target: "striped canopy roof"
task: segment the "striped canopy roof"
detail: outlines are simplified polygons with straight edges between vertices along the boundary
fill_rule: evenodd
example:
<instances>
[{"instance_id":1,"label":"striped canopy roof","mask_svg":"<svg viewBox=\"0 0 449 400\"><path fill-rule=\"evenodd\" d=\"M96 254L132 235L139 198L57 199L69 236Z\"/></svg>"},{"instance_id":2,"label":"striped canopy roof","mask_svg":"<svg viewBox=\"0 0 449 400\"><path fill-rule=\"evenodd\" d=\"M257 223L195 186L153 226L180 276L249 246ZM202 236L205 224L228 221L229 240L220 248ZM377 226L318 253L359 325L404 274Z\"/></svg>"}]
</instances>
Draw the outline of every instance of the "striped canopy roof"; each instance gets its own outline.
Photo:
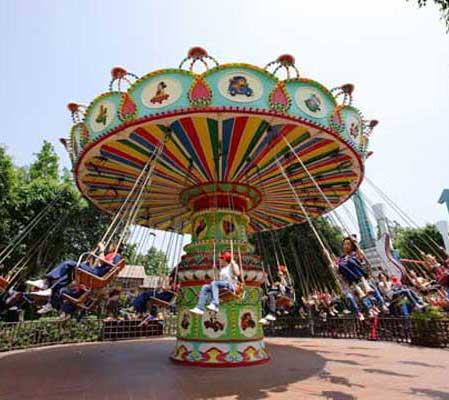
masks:
<instances>
[{"instance_id":1,"label":"striped canopy roof","mask_svg":"<svg viewBox=\"0 0 449 400\"><path fill-rule=\"evenodd\" d=\"M182 202L180 195L187 188L207 182L234 182L243 183L257 188L262 193L262 200L258 206L249 212L251 220L249 232L270 229L278 229L290 224L304 222L304 216L289 183L282 174L283 169L310 217L316 217L330 211L329 206L289 148L286 141L292 145L295 151L319 184L334 208L349 198L359 185L363 175L363 164L360 155L337 134L330 129L306 120L266 110L237 110L210 107L202 109L181 110L170 114L155 115L122 125L87 146L75 164L75 175L80 191L99 208L114 214L122 204L140 172L150 156L169 133L163 152L156 165L150 189L144 195L138 223L159 229L190 232L191 212Z\"/></svg>"}]
</instances>

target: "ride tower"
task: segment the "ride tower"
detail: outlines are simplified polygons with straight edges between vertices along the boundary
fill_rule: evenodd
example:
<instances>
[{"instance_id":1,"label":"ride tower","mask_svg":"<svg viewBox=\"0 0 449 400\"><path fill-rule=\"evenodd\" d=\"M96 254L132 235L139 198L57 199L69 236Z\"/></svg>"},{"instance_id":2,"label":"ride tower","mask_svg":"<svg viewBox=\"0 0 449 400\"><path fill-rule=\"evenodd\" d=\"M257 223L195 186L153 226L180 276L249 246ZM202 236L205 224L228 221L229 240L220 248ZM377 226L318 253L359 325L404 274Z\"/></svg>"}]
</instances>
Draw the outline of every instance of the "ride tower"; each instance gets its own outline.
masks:
<instances>
[{"instance_id":1,"label":"ride tower","mask_svg":"<svg viewBox=\"0 0 449 400\"><path fill-rule=\"evenodd\" d=\"M176 345L171 357L174 362L203 366L238 366L258 364L269 360L263 340L263 329L257 322L261 316L262 283L266 279L259 259L247 237L260 231L278 229L323 215L350 198L362 181L369 137L373 127L352 104L353 85L348 84L329 90L319 82L301 77L293 56L283 55L263 68L248 64L238 63L221 65L202 48L196 47L191 49L178 68L161 69L139 77L120 67L113 68L109 91L100 95L88 105L68 104L74 123L69 139L63 140L71 158L76 182L81 193L99 208L112 214L133 204L133 197L129 195L143 168L151 161L151 180L139 205L138 224L160 230L191 234L192 238L178 267L179 291L177 301L178 328ZM226 295L217 314L206 312L201 318L188 312L196 303L201 286L215 278L218 253L231 248L243 274L243 289L238 296ZM203 72L194 72L201 66Z\"/></svg>"}]
</instances>

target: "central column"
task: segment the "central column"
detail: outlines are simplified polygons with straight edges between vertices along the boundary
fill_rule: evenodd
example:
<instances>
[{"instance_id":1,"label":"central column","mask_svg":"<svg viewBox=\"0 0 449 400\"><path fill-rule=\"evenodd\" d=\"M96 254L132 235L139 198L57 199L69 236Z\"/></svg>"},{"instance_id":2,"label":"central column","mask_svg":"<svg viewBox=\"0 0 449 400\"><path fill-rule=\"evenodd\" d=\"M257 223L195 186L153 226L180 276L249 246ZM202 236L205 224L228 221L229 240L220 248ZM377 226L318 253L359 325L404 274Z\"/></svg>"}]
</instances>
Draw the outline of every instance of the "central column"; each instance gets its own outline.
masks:
<instances>
[{"instance_id":1,"label":"central column","mask_svg":"<svg viewBox=\"0 0 449 400\"><path fill-rule=\"evenodd\" d=\"M230 183L209 183L203 185L192 187L183 192L181 196L183 203L192 210L191 227L192 243L185 247L185 253L178 268L178 280L181 286L177 302L178 321L177 330L177 344L170 358L175 362L191 365L226 367L255 365L269 360L263 340L263 330L258 321L261 317L261 300L262 294L261 283L265 280L259 257L255 256L253 247L248 243L247 234L249 219L247 212L258 205L261 199L260 191L246 185ZM242 267L244 282L244 291L240 297L220 302L218 314L206 310L203 316L192 315L188 310L197 304L199 292L203 284L210 283L217 275L218 271L214 266L214 261L218 266L218 257L220 253L233 247L235 261Z\"/></svg>"}]
</instances>

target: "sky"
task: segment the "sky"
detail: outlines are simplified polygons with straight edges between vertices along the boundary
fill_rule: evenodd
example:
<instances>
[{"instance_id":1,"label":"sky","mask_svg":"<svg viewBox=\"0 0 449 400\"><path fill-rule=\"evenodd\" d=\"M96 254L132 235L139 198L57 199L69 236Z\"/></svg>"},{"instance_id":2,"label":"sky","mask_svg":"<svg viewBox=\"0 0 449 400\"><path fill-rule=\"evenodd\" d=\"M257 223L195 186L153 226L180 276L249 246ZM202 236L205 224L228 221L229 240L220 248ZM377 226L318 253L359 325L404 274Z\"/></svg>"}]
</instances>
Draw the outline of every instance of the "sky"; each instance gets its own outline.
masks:
<instances>
[{"instance_id":1,"label":"sky","mask_svg":"<svg viewBox=\"0 0 449 400\"><path fill-rule=\"evenodd\" d=\"M329 88L349 82L355 84L354 103L367 118L381 121L372 136L371 147L374 153L366 163L366 175L418 224L448 219L447 209L437 201L443 188L449 188L449 37L436 7L418 8L415 1L395 0L228 0L220 2L207 0L119 1L1 0L0 8L0 110L2 122L0 144L6 145L16 164L25 166L46 139L54 144L64 166L71 166L68 157L57 139L68 136L72 121L65 105L73 101L87 104L100 93L107 91L112 67L119 65L140 76L162 67L177 67L190 47L200 45L222 63L245 62L263 66L285 52L294 55L302 76L319 81ZM362 188L373 203L378 201L369 186L364 184Z\"/></svg>"}]
</instances>

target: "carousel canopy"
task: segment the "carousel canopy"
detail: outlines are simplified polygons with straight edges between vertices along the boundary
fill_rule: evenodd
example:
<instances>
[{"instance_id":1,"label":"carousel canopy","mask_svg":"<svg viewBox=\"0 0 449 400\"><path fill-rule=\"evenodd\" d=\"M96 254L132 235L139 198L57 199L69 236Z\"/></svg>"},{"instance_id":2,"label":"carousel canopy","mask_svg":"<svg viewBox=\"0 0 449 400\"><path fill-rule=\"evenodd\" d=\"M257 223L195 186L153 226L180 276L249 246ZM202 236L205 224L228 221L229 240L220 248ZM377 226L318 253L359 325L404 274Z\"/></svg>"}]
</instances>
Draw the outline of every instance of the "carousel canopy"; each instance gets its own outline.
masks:
<instances>
[{"instance_id":1,"label":"carousel canopy","mask_svg":"<svg viewBox=\"0 0 449 400\"><path fill-rule=\"evenodd\" d=\"M305 218L292 192L292 185L310 217L322 215L347 200L360 184L363 176L363 163L367 156L368 137L377 121L366 121L359 110L352 105L352 84L329 90L318 82L301 77L292 56L283 55L263 69L249 64L230 64L220 65L201 48L193 48L178 69L161 69L139 78L120 67L114 68L109 91L100 95L87 106L71 103L68 107L75 122L69 140L63 140L73 163L75 179L82 194L101 209L113 214L120 208L146 163L164 143L160 156L156 159L151 185L145 193L137 223L159 229L190 232L191 209L188 196L197 188L228 186L226 190L247 190L246 196L253 200L247 212L250 218L249 232L281 228L289 224L303 222ZM329 201L324 199L309 175L314 177ZM193 72L198 63L203 65L203 74ZM277 78L282 70L286 79ZM305 163L305 170L298 159Z\"/></svg>"}]
</instances>

